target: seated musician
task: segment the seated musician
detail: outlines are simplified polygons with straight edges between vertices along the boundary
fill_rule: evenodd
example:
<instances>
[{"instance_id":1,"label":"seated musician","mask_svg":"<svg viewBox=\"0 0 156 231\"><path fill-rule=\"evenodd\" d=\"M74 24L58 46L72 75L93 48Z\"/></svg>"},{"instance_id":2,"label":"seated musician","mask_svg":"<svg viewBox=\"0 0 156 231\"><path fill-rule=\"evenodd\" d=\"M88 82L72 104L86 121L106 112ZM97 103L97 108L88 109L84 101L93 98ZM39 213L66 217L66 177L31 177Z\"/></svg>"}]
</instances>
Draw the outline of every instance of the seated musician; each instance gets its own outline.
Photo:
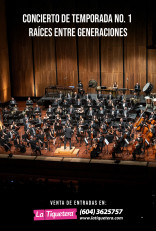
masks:
<instances>
[{"instance_id":1,"label":"seated musician","mask_svg":"<svg viewBox=\"0 0 156 231\"><path fill-rule=\"evenodd\" d=\"M15 113L19 110L16 104L12 107L12 113Z\"/></svg>"},{"instance_id":2,"label":"seated musician","mask_svg":"<svg viewBox=\"0 0 156 231\"><path fill-rule=\"evenodd\" d=\"M117 89L118 87L118 85L116 81L115 81L113 85L113 88Z\"/></svg>"},{"instance_id":3,"label":"seated musician","mask_svg":"<svg viewBox=\"0 0 156 231\"><path fill-rule=\"evenodd\" d=\"M63 100L64 96L64 95L61 90L58 95L58 99Z\"/></svg>"},{"instance_id":4,"label":"seated musician","mask_svg":"<svg viewBox=\"0 0 156 231\"><path fill-rule=\"evenodd\" d=\"M134 87L134 91L138 94L136 95L139 95L141 90L140 88L140 84L138 83L136 83Z\"/></svg>"},{"instance_id":5,"label":"seated musician","mask_svg":"<svg viewBox=\"0 0 156 231\"><path fill-rule=\"evenodd\" d=\"M97 137L97 133L96 128L95 130L92 126L90 129L88 129L87 133L88 131L88 137L89 135L91 142L91 146L94 138L95 139Z\"/></svg>"},{"instance_id":6,"label":"seated musician","mask_svg":"<svg viewBox=\"0 0 156 231\"><path fill-rule=\"evenodd\" d=\"M96 106L100 106L99 107L103 106L103 101L98 99L96 101Z\"/></svg>"},{"instance_id":7,"label":"seated musician","mask_svg":"<svg viewBox=\"0 0 156 231\"><path fill-rule=\"evenodd\" d=\"M53 111L53 109L51 105L49 105L47 111L47 113L52 113Z\"/></svg>"},{"instance_id":8,"label":"seated musician","mask_svg":"<svg viewBox=\"0 0 156 231\"><path fill-rule=\"evenodd\" d=\"M16 100L12 97L9 104L12 108L13 107L16 105Z\"/></svg>"},{"instance_id":9,"label":"seated musician","mask_svg":"<svg viewBox=\"0 0 156 231\"><path fill-rule=\"evenodd\" d=\"M111 115L113 120L115 120L117 115L117 110L116 112L115 107L113 107L111 111Z\"/></svg>"},{"instance_id":10,"label":"seated musician","mask_svg":"<svg viewBox=\"0 0 156 231\"><path fill-rule=\"evenodd\" d=\"M107 96L107 100L111 100L115 98L113 97L112 92L109 92L109 95Z\"/></svg>"},{"instance_id":11,"label":"seated musician","mask_svg":"<svg viewBox=\"0 0 156 231\"><path fill-rule=\"evenodd\" d=\"M36 129L34 124L32 124L29 129L31 137L32 136L36 136Z\"/></svg>"},{"instance_id":12,"label":"seated musician","mask_svg":"<svg viewBox=\"0 0 156 231\"><path fill-rule=\"evenodd\" d=\"M118 130L119 132L123 132L125 127L125 125L123 121L123 118L120 118L119 126Z\"/></svg>"},{"instance_id":13,"label":"seated musician","mask_svg":"<svg viewBox=\"0 0 156 231\"><path fill-rule=\"evenodd\" d=\"M97 95L97 99L101 100L102 98L103 100L103 96L101 92L101 91L98 91Z\"/></svg>"},{"instance_id":14,"label":"seated musician","mask_svg":"<svg viewBox=\"0 0 156 231\"><path fill-rule=\"evenodd\" d=\"M108 127L106 123L105 122L101 124L103 125L100 126L100 133L105 134L109 133L108 132Z\"/></svg>"},{"instance_id":15,"label":"seated musician","mask_svg":"<svg viewBox=\"0 0 156 231\"><path fill-rule=\"evenodd\" d=\"M37 114L41 114L41 110L38 104L37 103L34 109L34 113Z\"/></svg>"},{"instance_id":16,"label":"seated musician","mask_svg":"<svg viewBox=\"0 0 156 231\"><path fill-rule=\"evenodd\" d=\"M93 108L91 107L90 106L87 114L87 115L92 117L94 114Z\"/></svg>"},{"instance_id":17,"label":"seated musician","mask_svg":"<svg viewBox=\"0 0 156 231\"><path fill-rule=\"evenodd\" d=\"M62 102L62 99L60 103L59 99L57 97L52 104L53 107L56 107Z\"/></svg>"},{"instance_id":18,"label":"seated musician","mask_svg":"<svg viewBox=\"0 0 156 231\"><path fill-rule=\"evenodd\" d=\"M33 105L33 102L29 96L26 102L26 105Z\"/></svg>"},{"instance_id":19,"label":"seated musician","mask_svg":"<svg viewBox=\"0 0 156 231\"><path fill-rule=\"evenodd\" d=\"M101 105L98 112L98 114L103 116L105 113L105 111Z\"/></svg>"},{"instance_id":20,"label":"seated musician","mask_svg":"<svg viewBox=\"0 0 156 231\"><path fill-rule=\"evenodd\" d=\"M66 114L66 122L68 120L70 123L71 125L73 122L73 121L70 115L71 114Z\"/></svg>"},{"instance_id":21,"label":"seated musician","mask_svg":"<svg viewBox=\"0 0 156 231\"><path fill-rule=\"evenodd\" d=\"M136 139L133 145L134 147L132 154L133 156L133 160L136 160L136 154L141 154L142 150L141 150L143 143L143 139L141 134L140 133L137 139Z\"/></svg>"},{"instance_id":22,"label":"seated musician","mask_svg":"<svg viewBox=\"0 0 156 231\"><path fill-rule=\"evenodd\" d=\"M134 108L136 105L138 101L138 97L136 92L135 91L132 98L130 98L131 106L131 108Z\"/></svg>"},{"instance_id":23,"label":"seated musician","mask_svg":"<svg viewBox=\"0 0 156 231\"><path fill-rule=\"evenodd\" d=\"M86 93L86 96L85 94L84 99L89 100L90 99L91 101L92 98L90 94Z\"/></svg>"},{"instance_id":24,"label":"seated musician","mask_svg":"<svg viewBox=\"0 0 156 231\"><path fill-rule=\"evenodd\" d=\"M74 114L74 110L75 112L73 105L71 104L68 110L68 114L71 114L69 115Z\"/></svg>"},{"instance_id":25,"label":"seated musician","mask_svg":"<svg viewBox=\"0 0 156 231\"><path fill-rule=\"evenodd\" d=\"M126 99L123 99L122 103L121 104L122 108L125 109L123 108L128 107L128 105L126 101Z\"/></svg>"},{"instance_id":26,"label":"seated musician","mask_svg":"<svg viewBox=\"0 0 156 231\"><path fill-rule=\"evenodd\" d=\"M82 141L84 136L84 131L82 126L81 125L80 123L77 128L76 136L77 144L79 141L78 137L79 139L80 137L80 145Z\"/></svg>"},{"instance_id":27,"label":"seated musician","mask_svg":"<svg viewBox=\"0 0 156 231\"><path fill-rule=\"evenodd\" d=\"M60 105L58 105L57 109L56 107L55 113L59 114L60 116L63 112L63 111Z\"/></svg>"},{"instance_id":28,"label":"seated musician","mask_svg":"<svg viewBox=\"0 0 156 231\"><path fill-rule=\"evenodd\" d=\"M68 106L69 104L67 100L65 98L62 104L62 106Z\"/></svg>"},{"instance_id":29,"label":"seated musician","mask_svg":"<svg viewBox=\"0 0 156 231\"><path fill-rule=\"evenodd\" d=\"M75 103L75 105L80 106L82 105L81 99L79 98L78 98Z\"/></svg>"},{"instance_id":30,"label":"seated musician","mask_svg":"<svg viewBox=\"0 0 156 231\"><path fill-rule=\"evenodd\" d=\"M90 99L88 99L86 103L86 106L92 106L92 100Z\"/></svg>"},{"instance_id":31,"label":"seated musician","mask_svg":"<svg viewBox=\"0 0 156 231\"><path fill-rule=\"evenodd\" d=\"M77 93L78 92L74 92L74 94L72 96L73 99L77 100L79 97Z\"/></svg>"},{"instance_id":32,"label":"seated musician","mask_svg":"<svg viewBox=\"0 0 156 231\"><path fill-rule=\"evenodd\" d=\"M126 100L126 95L122 92L120 96L119 97L120 102L121 101Z\"/></svg>"}]
</instances>

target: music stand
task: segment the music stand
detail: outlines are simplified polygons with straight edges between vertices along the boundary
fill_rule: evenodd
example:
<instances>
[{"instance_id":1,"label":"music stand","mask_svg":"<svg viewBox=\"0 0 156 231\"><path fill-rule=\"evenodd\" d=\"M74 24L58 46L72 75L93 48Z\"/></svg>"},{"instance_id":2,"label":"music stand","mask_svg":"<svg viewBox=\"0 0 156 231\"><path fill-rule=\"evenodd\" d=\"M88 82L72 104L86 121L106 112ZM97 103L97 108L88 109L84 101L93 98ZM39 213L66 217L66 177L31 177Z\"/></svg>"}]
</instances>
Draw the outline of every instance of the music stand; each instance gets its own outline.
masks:
<instances>
[{"instance_id":1,"label":"music stand","mask_svg":"<svg viewBox=\"0 0 156 231\"><path fill-rule=\"evenodd\" d=\"M87 154L88 147L87 149L87 147L89 143L88 142L87 138L84 138L86 148L85 153Z\"/></svg>"},{"instance_id":2,"label":"music stand","mask_svg":"<svg viewBox=\"0 0 156 231\"><path fill-rule=\"evenodd\" d=\"M128 148L127 147L129 143L129 142L126 138L124 139L126 143L126 150L128 156L129 153Z\"/></svg>"},{"instance_id":3,"label":"music stand","mask_svg":"<svg viewBox=\"0 0 156 231\"><path fill-rule=\"evenodd\" d=\"M108 150L109 141L105 138L104 141L105 142L107 146L107 150L106 153L108 154L109 153Z\"/></svg>"}]
</instances>

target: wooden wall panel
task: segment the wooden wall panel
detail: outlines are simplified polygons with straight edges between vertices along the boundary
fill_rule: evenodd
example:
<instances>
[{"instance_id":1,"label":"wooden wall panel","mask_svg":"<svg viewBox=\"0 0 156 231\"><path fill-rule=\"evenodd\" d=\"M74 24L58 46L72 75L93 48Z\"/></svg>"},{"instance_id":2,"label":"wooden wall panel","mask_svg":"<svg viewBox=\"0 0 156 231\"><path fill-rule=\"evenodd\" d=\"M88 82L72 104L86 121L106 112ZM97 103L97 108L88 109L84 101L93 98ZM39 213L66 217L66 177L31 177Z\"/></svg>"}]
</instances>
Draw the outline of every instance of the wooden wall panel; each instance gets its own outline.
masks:
<instances>
[{"instance_id":1,"label":"wooden wall panel","mask_svg":"<svg viewBox=\"0 0 156 231\"><path fill-rule=\"evenodd\" d=\"M44 95L45 89L48 86L52 85L56 85L56 69L55 50L55 46L54 39L53 37L49 38L45 37L47 38L35 38L33 39L34 49L34 59L35 83L36 95L37 97L42 96Z\"/></svg>"},{"instance_id":2,"label":"wooden wall panel","mask_svg":"<svg viewBox=\"0 0 156 231\"><path fill-rule=\"evenodd\" d=\"M123 86L123 46L122 48L123 43L123 39L121 38L106 38L106 37L101 39L101 82L102 86L112 87L114 82L117 81L119 87L122 88Z\"/></svg>"},{"instance_id":3,"label":"wooden wall panel","mask_svg":"<svg viewBox=\"0 0 156 231\"><path fill-rule=\"evenodd\" d=\"M89 80L93 80L97 81L98 85L100 84L100 77L99 58L99 38L85 37L79 37L78 41L78 45L79 51L78 49L79 55L79 77L80 81L82 81L85 91L87 91L87 89L90 93L94 93L96 92L95 89L90 88L88 90L88 87Z\"/></svg>"},{"instance_id":4,"label":"wooden wall panel","mask_svg":"<svg viewBox=\"0 0 156 231\"><path fill-rule=\"evenodd\" d=\"M11 96L10 78L9 63L8 47L7 34L6 22L5 7L5 2L4 0L0 0L0 33L1 31L0 40L0 101L2 102L6 102L10 100Z\"/></svg>"},{"instance_id":5,"label":"wooden wall panel","mask_svg":"<svg viewBox=\"0 0 156 231\"><path fill-rule=\"evenodd\" d=\"M77 57L76 42L76 38L74 37L67 37L61 38L61 37L56 39L56 45L57 63L57 75L58 85L65 86L77 86L78 82L77 62Z\"/></svg>"},{"instance_id":6,"label":"wooden wall panel","mask_svg":"<svg viewBox=\"0 0 156 231\"><path fill-rule=\"evenodd\" d=\"M12 76L12 83L13 95L16 97L30 96L34 96L34 89L33 72L33 68L32 47L32 39L28 37L28 31L25 27L21 25L21 26L16 25L12 27L12 30L10 35L11 51L11 56Z\"/></svg>"},{"instance_id":7,"label":"wooden wall panel","mask_svg":"<svg viewBox=\"0 0 156 231\"><path fill-rule=\"evenodd\" d=\"M139 8L137 9L132 9L131 13L132 15L132 23L130 23L126 25L128 29L128 35L124 40L124 51L125 71L125 86L130 89L134 89L134 84L135 86L136 82L140 83L141 89L143 88L146 83L146 25L145 8L141 12ZM137 17L134 16L137 15Z\"/></svg>"},{"instance_id":8,"label":"wooden wall panel","mask_svg":"<svg viewBox=\"0 0 156 231\"><path fill-rule=\"evenodd\" d=\"M148 51L148 77L149 83L150 81L153 85L153 89L152 92L156 93L156 50L152 49L154 50L151 49L149 50Z\"/></svg>"}]
</instances>

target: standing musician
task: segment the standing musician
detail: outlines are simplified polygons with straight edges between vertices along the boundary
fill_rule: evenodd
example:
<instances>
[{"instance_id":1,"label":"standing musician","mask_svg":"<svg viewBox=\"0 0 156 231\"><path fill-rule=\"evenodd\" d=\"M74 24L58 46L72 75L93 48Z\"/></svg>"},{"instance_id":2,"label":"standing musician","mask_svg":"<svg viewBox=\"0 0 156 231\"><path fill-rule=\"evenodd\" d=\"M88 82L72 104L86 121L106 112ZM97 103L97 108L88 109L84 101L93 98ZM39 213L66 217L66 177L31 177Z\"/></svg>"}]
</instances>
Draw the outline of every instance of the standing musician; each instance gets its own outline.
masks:
<instances>
[{"instance_id":1,"label":"standing musician","mask_svg":"<svg viewBox=\"0 0 156 231\"><path fill-rule=\"evenodd\" d=\"M64 143L64 149L66 149L66 145L67 141L69 141L70 147L70 149L72 149L71 146L71 140L73 132L74 131L70 128L72 127L66 127L65 130Z\"/></svg>"},{"instance_id":2,"label":"standing musician","mask_svg":"<svg viewBox=\"0 0 156 231\"><path fill-rule=\"evenodd\" d=\"M32 135L30 138L30 142L29 140L31 147L31 148L36 154L36 156L38 152L41 156L41 151L35 136L33 137Z\"/></svg>"},{"instance_id":3,"label":"standing musician","mask_svg":"<svg viewBox=\"0 0 156 231\"><path fill-rule=\"evenodd\" d=\"M136 83L134 87L134 89L138 96L140 93L141 89L140 88L140 84L138 83Z\"/></svg>"}]
</instances>

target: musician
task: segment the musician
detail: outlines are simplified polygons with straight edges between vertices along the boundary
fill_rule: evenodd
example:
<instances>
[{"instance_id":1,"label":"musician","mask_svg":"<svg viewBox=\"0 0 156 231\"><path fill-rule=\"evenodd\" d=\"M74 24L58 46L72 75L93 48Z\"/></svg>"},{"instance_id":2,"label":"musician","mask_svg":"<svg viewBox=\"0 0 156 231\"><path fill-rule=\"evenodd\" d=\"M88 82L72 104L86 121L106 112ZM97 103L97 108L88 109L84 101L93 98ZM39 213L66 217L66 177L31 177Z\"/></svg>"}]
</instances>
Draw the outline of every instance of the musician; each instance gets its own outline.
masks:
<instances>
[{"instance_id":1,"label":"musician","mask_svg":"<svg viewBox=\"0 0 156 231\"><path fill-rule=\"evenodd\" d=\"M118 88L118 85L116 81L113 83L113 88Z\"/></svg>"},{"instance_id":2,"label":"musician","mask_svg":"<svg viewBox=\"0 0 156 231\"><path fill-rule=\"evenodd\" d=\"M115 107L113 107L111 111L111 115L113 120L115 120L117 115L117 110L116 112Z\"/></svg>"},{"instance_id":3,"label":"musician","mask_svg":"<svg viewBox=\"0 0 156 231\"><path fill-rule=\"evenodd\" d=\"M30 141L29 140L31 147L32 150L35 151L36 155L37 155L38 152L41 156L41 151L39 146L37 145L37 141L35 136L33 136L35 137L31 136Z\"/></svg>"},{"instance_id":4,"label":"musician","mask_svg":"<svg viewBox=\"0 0 156 231\"><path fill-rule=\"evenodd\" d=\"M55 113L59 114L60 116L63 112L63 111L60 105L58 105L57 109L56 107Z\"/></svg>"},{"instance_id":5,"label":"musician","mask_svg":"<svg viewBox=\"0 0 156 231\"><path fill-rule=\"evenodd\" d=\"M105 112L102 106L100 106L98 113L98 114L102 116L106 113Z\"/></svg>"},{"instance_id":6,"label":"musician","mask_svg":"<svg viewBox=\"0 0 156 231\"><path fill-rule=\"evenodd\" d=\"M91 116L95 115L94 114L93 108L91 107L89 107L88 114L86 115Z\"/></svg>"},{"instance_id":7,"label":"musician","mask_svg":"<svg viewBox=\"0 0 156 231\"><path fill-rule=\"evenodd\" d=\"M62 106L68 106L69 104L67 100L65 98L62 104Z\"/></svg>"},{"instance_id":8,"label":"musician","mask_svg":"<svg viewBox=\"0 0 156 231\"><path fill-rule=\"evenodd\" d=\"M13 107L16 105L16 100L12 97L9 104L12 108Z\"/></svg>"},{"instance_id":9,"label":"musician","mask_svg":"<svg viewBox=\"0 0 156 231\"><path fill-rule=\"evenodd\" d=\"M28 106L33 105L33 102L29 96L26 102L26 105L30 105Z\"/></svg>"},{"instance_id":10,"label":"musician","mask_svg":"<svg viewBox=\"0 0 156 231\"><path fill-rule=\"evenodd\" d=\"M62 99L60 99L56 98L52 104L53 107L57 107L62 101Z\"/></svg>"},{"instance_id":11,"label":"musician","mask_svg":"<svg viewBox=\"0 0 156 231\"><path fill-rule=\"evenodd\" d=\"M90 130L91 128L95 129L96 128L96 124L94 120L91 120L90 124L89 125Z\"/></svg>"},{"instance_id":12,"label":"musician","mask_svg":"<svg viewBox=\"0 0 156 231\"><path fill-rule=\"evenodd\" d=\"M80 145L84 136L84 131L82 126L81 125L80 123L77 128L76 136L77 144L79 142L78 138L80 138Z\"/></svg>"},{"instance_id":13,"label":"musician","mask_svg":"<svg viewBox=\"0 0 156 231\"><path fill-rule=\"evenodd\" d=\"M53 109L51 105L49 105L47 111L47 113L53 113Z\"/></svg>"},{"instance_id":14,"label":"musician","mask_svg":"<svg viewBox=\"0 0 156 231\"><path fill-rule=\"evenodd\" d=\"M77 106L81 106L82 104L81 100L82 99L78 98L75 103Z\"/></svg>"},{"instance_id":15,"label":"musician","mask_svg":"<svg viewBox=\"0 0 156 231\"><path fill-rule=\"evenodd\" d=\"M86 106L92 106L92 100L90 99L88 99L86 103Z\"/></svg>"},{"instance_id":16,"label":"musician","mask_svg":"<svg viewBox=\"0 0 156 231\"><path fill-rule=\"evenodd\" d=\"M24 131L26 131L30 128L30 124L27 118L26 121L24 123Z\"/></svg>"},{"instance_id":17,"label":"musician","mask_svg":"<svg viewBox=\"0 0 156 231\"><path fill-rule=\"evenodd\" d=\"M140 93L141 89L140 88L140 84L138 83L136 83L134 87L134 89L138 96Z\"/></svg>"},{"instance_id":18,"label":"musician","mask_svg":"<svg viewBox=\"0 0 156 231\"><path fill-rule=\"evenodd\" d=\"M86 95L85 94L84 99L89 100L91 100L92 99L91 94L90 96L87 92Z\"/></svg>"},{"instance_id":19,"label":"musician","mask_svg":"<svg viewBox=\"0 0 156 231\"><path fill-rule=\"evenodd\" d=\"M41 114L41 110L38 104L37 103L34 109L34 113L37 114Z\"/></svg>"},{"instance_id":20,"label":"musician","mask_svg":"<svg viewBox=\"0 0 156 231\"><path fill-rule=\"evenodd\" d=\"M127 118L129 113L128 108L126 107L124 107L123 114L125 118Z\"/></svg>"},{"instance_id":21,"label":"musician","mask_svg":"<svg viewBox=\"0 0 156 231\"><path fill-rule=\"evenodd\" d=\"M113 100L114 98L111 91L110 93L109 91L109 95L107 96L107 100Z\"/></svg>"},{"instance_id":22,"label":"musician","mask_svg":"<svg viewBox=\"0 0 156 231\"><path fill-rule=\"evenodd\" d=\"M112 100L110 98L107 102L107 106L111 109L113 106L114 108L114 104Z\"/></svg>"},{"instance_id":23,"label":"musician","mask_svg":"<svg viewBox=\"0 0 156 231\"><path fill-rule=\"evenodd\" d=\"M96 106L100 107L104 105L103 104L102 100L97 99L96 102Z\"/></svg>"},{"instance_id":24,"label":"musician","mask_svg":"<svg viewBox=\"0 0 156 231\"><path fill-rule=\"evenodd\" d=\"M70 105L69 109L68 110L68 114L71 114L69 115L74 114L74 110L75 112L73 105Z\"/></svg>"},{"instance_id":25,"label":"musician","mask_svg":"<svg viewBox=\"0 0 156 231\"><path fill-rule=\"evenodd\" d=\"M16 104L13 106L12 107L12 112L15 113L18 111L18 108Z\"/></svg>"},{"instance_id":26,"label":"musician","mask_svg":"<svg viewBox=\"0 0 156 231\"><path fill-rule=\"evenodd\" d=\"M56 131L54 126L53 124L50 130L50 137L53 141L53 145L55 146L56 140Z\"/></svg>"},{"instance_id":27,"label":"musician","mask_svg":"<svg viewBox=\"0 0 156 231\"><path fill-rule=\"evenodd\" d=\"M101 134L103 133L99 133L99 137L97 139L99 150L101 154L104 146L104 136Z\"/></svg>"},{"instance_id":28,"label":"musician","mask_svg":"<svg viewBox=\"0 0 156 231\"><path fill-rule=\"evenodd\" d=\"M101 100L102 98L103 100L103 96L101 92L101 91L98 91L97 95L97 99Z\"/></svg>"},{"instance_id":29,"label":"musician","mask_svg":"<svg viewBox=\"0 0 156 231\"><path fill-rule=\"evenodd\" d=\"M97 133L96 128L95 130L92 126L88 131L88 136L89 136L91 140L91 146L94 138L95 139L97 137Z\"/></svg>"},{"instance_id":30,"label":"musician","mask_svg":"<svg viewBox=\"0 0 156 231\"><path fill-rule=\"evenodd\" d=\"M32 124L29 130L30 132L31 137L32 136L36 136L36 129L34 124Z\"/></svg>"},{"instance_id":31,"label":"musician","mask_svg":"<svg viewBox=\"0 0 156 231\"><path fill-rule=\"evenodd\" d=\"M120 101L126 100L126 97L124 93L122 92L119 98Z\"/></svg>"},{"instance_id":32,"label":"musician","mask_svg":"<svg viewBox=\"0 0 156 231\"><path fill-rule=\"evenodd\" d=\"M79 81L78 86L78 93L81 94L81 90L83 90L83 85L81 81Z\"/></svg>"},{"instance_id":33,"label":"musician","mask_svg":"<svg viewBox=\"0 0 156 231\"><path fill-rule=\"evenodd\" d=\"M131 108L135 108L136 105L138 101L138 97L136 92L134 92L133 95L132 99L131 97L130 100L131 104Z\"/></svg>"},{"instance_id":34,"label":"musician","mask_svg":"<svg viewBox=\"0 0 156 231\"><path fill-rule=\"evenodd\" d=\"M61 90L58 95L58 99L61 100L63 100L64 96L64 95Z\"/></svg>"},{"instance_id":35,"label":"musician","mask_svg":"<svg viewBox=\"0 0 156 231\"><path fill-rule=\"evenodd\" d=\"M123 132L125 127L125 125L123 121L123 118L120 118L119 126L118 130L119 132Z\"/></svg>"},{"instance_id":36,"label":"musician","mask_svg":"<svg viewBox=\"0 0 156 231\"><path fill-rule=\"evenodd\" d=\"M64 149L66 149L66 145L67 141L69 141L70 147L70 149L72 149L71 146L71 140L73 132L71 128L72 127L65 127L65 131L64 142Z\"/></svg>"},{"instance_id":37,"label":"musician","mask_svg":"<svg viewBox=\"0 0 156 231\"><path fill-rule=\"evenodd\" d=\"M141 154L142 150L141 150L143 143L143 139L140 133L137 139L136 138L134 145L134 149L132 153L133 157L133 160L136 160L136 154Z\"/></svg>"}]
</instances>

